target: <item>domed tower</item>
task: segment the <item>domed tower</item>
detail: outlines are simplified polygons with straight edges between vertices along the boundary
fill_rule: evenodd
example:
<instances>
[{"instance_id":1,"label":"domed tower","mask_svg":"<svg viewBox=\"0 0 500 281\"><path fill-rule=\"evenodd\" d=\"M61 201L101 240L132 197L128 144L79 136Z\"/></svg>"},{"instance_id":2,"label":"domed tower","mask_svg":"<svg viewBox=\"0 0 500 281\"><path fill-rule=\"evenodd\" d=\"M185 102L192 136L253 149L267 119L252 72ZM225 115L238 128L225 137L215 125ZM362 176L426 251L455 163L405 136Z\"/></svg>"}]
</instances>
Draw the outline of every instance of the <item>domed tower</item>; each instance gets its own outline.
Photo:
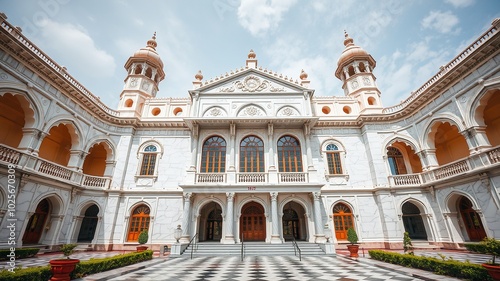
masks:
<instances>
[{"instance_id":1,"label":"domed tower","mask_svg":"<svg viewBox=\"0 0 500 281\"><path fill-rule=\"evenodd\" d=\"M120 101L118 109L121 113L121 116L130 117L139 116L143 104L146 99L154 97L159 89L158 84L165 78L165 74L163 70L163 63L156 51L157 44L156 39L156 32L151 39L147 41L146 47L140 49L133 54L127 61L124 66L128 74L124 81L125 83L123 90L120 96Z\"/></svg>"},{"instance_id":2,"label":"domed tower","mask_svg":"<svg viewBox=\"0 0 500 281\"><path fill-rule=\"evenodd\" d=\"M357 99L362 113L378 113L382 108L380 97L380 92L376 84L376 78L372 72L376 65L376 62L370 54L360 47L354 44L352 39L345 31L345 38L344 42L345 48L340 57L337 63L337 68L334 75L344 83L342 87L346 96L349 96Z\"/></svg>"}]
</instances>

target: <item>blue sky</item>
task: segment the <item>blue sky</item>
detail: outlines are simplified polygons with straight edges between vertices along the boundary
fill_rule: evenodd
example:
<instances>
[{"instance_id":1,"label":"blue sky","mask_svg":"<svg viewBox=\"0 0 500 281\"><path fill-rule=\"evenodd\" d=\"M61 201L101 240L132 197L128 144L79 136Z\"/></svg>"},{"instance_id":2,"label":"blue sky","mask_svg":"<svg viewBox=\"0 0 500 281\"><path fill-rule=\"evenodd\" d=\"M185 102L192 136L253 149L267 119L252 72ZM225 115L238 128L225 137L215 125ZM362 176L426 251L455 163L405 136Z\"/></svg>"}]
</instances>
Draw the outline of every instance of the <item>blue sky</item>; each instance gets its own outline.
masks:
<instances>
[{"instance_id":1,"label":"blue sky","mask_svg":"<svg viewBox=\"0 0 500 281\"><path fill-rule=\"evenodd\" d=\"M344 29L354 39L354 43L368 51L377 62L375 73L385 107L396 105L438 72L440 66L450 61L490 27L492 20L500 16L500 0L411 0L407 1L385 0L376 1L290 0L234 0L136 1L114 0L107 1L43 0L18 1L0 0L0 10L6 14L10 23L21 27L25 35L60 65L66 66L71 75L112 108L116 109L126 73L123 65L135 51L145 46L148 39L157 31L158 52L163 60L166 77L161 84L157 97L187 97L197 71L201 70L206 80L245 65L246 56L251 48L256 52L259 65L298 79L301 68L307 72L316 96L343 96L342 84L334 75L338 58L343 50Z\"/></svg>"}]
</instances>

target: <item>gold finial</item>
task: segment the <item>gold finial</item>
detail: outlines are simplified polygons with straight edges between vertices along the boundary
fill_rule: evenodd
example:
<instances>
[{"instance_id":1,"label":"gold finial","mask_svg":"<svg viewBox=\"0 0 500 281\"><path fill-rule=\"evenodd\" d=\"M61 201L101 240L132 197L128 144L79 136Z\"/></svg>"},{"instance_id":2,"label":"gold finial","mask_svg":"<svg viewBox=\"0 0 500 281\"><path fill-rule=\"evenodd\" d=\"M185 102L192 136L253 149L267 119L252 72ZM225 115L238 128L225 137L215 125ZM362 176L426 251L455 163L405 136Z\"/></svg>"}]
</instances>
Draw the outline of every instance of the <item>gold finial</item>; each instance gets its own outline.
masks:
<instances>
[{"instance_id":1,"label":"gold finial","mask_svg":"<svg viewBox=\"0 0 500 281\"><path fill-rule=\"evenodd\" d=\"M195 78L197 81L201 81L203 78L203 76L201 70L200 70L196 73Z\"/></svg>"},{"instance_id":2,"label":"gold finial","mask_svg":"<svg viewBox=\"0 0 500 281\"><path fill-rule=\"evenodd\" d=\"M254 49L251 49L248 55L248 59L255 59L256 57L256 55L254 51L252 50Z\"/></svg>"},{"instance_id":3,"label":"gold finial","mask_svg":"<svg viewBox=\"0 0 500 281\"><path fill-rule=\"evenodd\" d=\"M303 80L307 79L308 75L302 68L301 72L300 76L299 76L301 80Z\"/></svg>"}]
</instances>

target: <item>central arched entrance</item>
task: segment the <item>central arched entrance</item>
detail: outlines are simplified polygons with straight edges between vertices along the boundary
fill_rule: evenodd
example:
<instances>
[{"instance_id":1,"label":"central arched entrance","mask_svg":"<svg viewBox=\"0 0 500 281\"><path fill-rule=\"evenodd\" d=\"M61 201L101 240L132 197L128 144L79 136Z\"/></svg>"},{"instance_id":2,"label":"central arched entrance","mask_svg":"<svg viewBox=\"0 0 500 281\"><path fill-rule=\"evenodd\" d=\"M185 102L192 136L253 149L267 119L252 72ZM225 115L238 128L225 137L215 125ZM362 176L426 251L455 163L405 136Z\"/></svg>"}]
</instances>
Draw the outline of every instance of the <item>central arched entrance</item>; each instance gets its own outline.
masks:
<instances>
[{"instance_id":1,"label":"central arched entrance","mask_svg":"<svg viewBox=\"0 0 500 281\"><path fill-rule=\"evenodd\" d=\"M97 226L99 209L94 203L93 205L89 206L85 212L84 217L82 221L78 237L77 242L90 242L93 240Z\"/></svg>"},{"instance_id":2,"label":"central arched entrance","mask_svg":"<svg viewBox=\"0 0 500 281\"><path fill-rule=\"evenodd\" d=\"M244 241L265 241L266 233L266 226L265 221L264 208L259 204L255 202L251 202L244 205L242 209L242 214L240 220L240 233L243 235Z\"/></svg>"},{"instance_id":3,"label":"central arched entrance","mask_svg":"<svg viewBox=\"0 0 500 281\"><path fill-rule=\"evenodd\" d=\"M47 219L50 212L50 205L48 199L43 199L37 206L35 213L31 216L29 220L22 240L24 244L38 244L42 233Z\"/></svg>"},{"instance_id":4,"label":"central arched entrance","mask_svg":"<svg viewBox=\"0 0 500 281\"><path fill-rule=\"evenodd\" d=\"M283 209L282 224L283 233L283 237L285 241L298 240L307 240L307 232L305 218L305 211L302 205L294 201L290 201L284 205Z\"/></svg>"},{"instance_id":5,"label":"central arched entrance","mask_svg":"<svg viewBox=\"0 0 500 281\"><path fill-rule=\"evenodd\" d=\"M413 239L427 240L427 235L421 214L419 208L414 204L410 202L405 202L402 207L402 212L403 216L402 216L404 227L406 232L408 232L410 238Z\"/></svg>"},{"instance_id":6,"label":"central arched entrance","mask_svg":"<svg viewBox=\"0 0 500 281\"><path fill-rule=\"evenodd\" d=\"M467 198L462 196L459 202L459 207L460 213L464 223L470 241L479 241L483 240L486 236L485 230L478 214L473 208L472 202Z\"/></svg>"},{"instance_id":7,"label":"central arched entrance","mask_svg":"<svg viewBox=\"0 0 500 281\"><path fill-rule=\"evenodd\" d=\"M221 240L222 236L223 225L222 210L220 205L214 201L207 204L201 209L200 214L201 214L200 221L200 241L217 241Z\"/></svg>"}]
</instances>

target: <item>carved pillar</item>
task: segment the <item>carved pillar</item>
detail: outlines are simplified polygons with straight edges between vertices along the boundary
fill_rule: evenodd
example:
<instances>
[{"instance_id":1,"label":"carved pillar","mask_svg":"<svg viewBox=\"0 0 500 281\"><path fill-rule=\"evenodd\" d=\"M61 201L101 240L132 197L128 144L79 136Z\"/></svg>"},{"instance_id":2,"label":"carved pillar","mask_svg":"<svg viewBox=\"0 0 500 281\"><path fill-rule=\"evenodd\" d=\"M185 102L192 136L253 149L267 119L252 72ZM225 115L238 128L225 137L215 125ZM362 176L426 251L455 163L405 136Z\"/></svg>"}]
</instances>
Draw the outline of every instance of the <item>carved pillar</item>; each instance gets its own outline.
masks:
<instances>
[{"instance_id":1,"label":"carved pillar","mask_svg":"<svg viewBox=\"0 0 500 281\"><path fill-rule=\"evenodd\" d=\"M313 160L312 155L310 140L311 136L311 131L308 123L304 124L304 133L306 149L307 158L308 166L308 170L314 170Z\"/></svg>"},{"instance_id":2,"label":"carved pillar","mask_svg":"<svg viewBox=\"0 0 500 281\"><path fill-rule=\"evenodd\" d=\"M422 161L423 167L423 171L428 171L439 167L439 166L436 155L436 150L434 149L426 149L419 152L418 153L421 158L421 160L424 159L424 161Z\"/></svg>"},{"instance_id":3,"label":"carved pillar","mask_svg":"<svg viewBox=\"0 0 500 281\"><path fill-rule=\"evenodd\" d=\"M476 145L476 149L480 152L485 149L490 148L491 148L491 145L489 141L488 137L486 133L486 126L476 126L478 127L473 127L469 129L469 131Z\"/></svg>"},{"instance_id":4,"label":"carved pillar","mask_svg":"<svg viewBox=\"0 0 500 281\"><path fill-rule=\"evenodd\" d=\"M198 146L199 134L199 126L198 124L194 124L191 134L192 140L191 139L192 145L192 149L191 162L189 170L194 171L196 171L196 165Z\"/></svg>"},{"instance_id":5,"label":"carved pillar","mask_svg":"<svg viewBox=\"0 0 500 281\"><path fill-rule=\"evenodd\" d=\"M227 207L225 217L226 233L225 238L223 242L225 244L234 244L235 242L233 231L233 225L234 207L233 202L234 204L234 199L235 193L229 192L226 193L227 199Z\"/></svg>"},{"instance_id":6,"label":"carved pillar","mask_svg":"<svg viewBox=\"0 0 500 281\"><path fill-rule=\"evenodd\" d=\"M190 237L189 233L190 223L190 210L191 200L193 196L194 195L190 192L185 192L184 194L183 192L184 202L183 216L182 223L182 236L180 240L180 243L189 243Z\"/></svg>"},{"instance_id":7,"label":"carved pillar","mask_svg":"<svg viewBox=\"0 0 500 281\"><path fill-rule=\"evenodd\" d=\"M322 217L321 210L321 206L320 202L321 194L320 192L313 192L312 195L314 203L314 214L315 230L316 230L315 237L315 243L325 243L326 241L323 231Z\"/></svg>"},{"instance_id":8,"label":"carved pillar","mask_svg":"<svg viewBox=\"0 0 500 281\"><path fill-rule=\"evenodd\" d=\"M278 184L278 175L277 170L275 164L275 154L274 149L275 145L274 136L274 127L272 123L268 123L268 138L269 152L268 157L269 161L268 176L268 182L271 184Z\"/></svg>"},{"instance_id":9,"label":"carved pillar","mask_svg":"<svg viewBox=\"0 0 500 281\"><path fill-rule=\"evenodd\" d=\"M31 153L34 149L34 148L38 146L38 143L40 139L39 136L41 132L40 130L33 128L23 128L23 135L21 140L18 146L18 149L25 150L29 153Z\"/></svg>"},{"instance_id":10,"label":"carved pillar","mask_svg":"<svg viewBox=\"0 0 500 281\"><path fill-rule=\"evenodd\" d=\"M48 133L41 131L40 130L37 136L37 139L33 145L33 154L36 156L38 156L40 147L43 140L48 134Z\"/></svg>"},{"instance_id":11,"label":"carved pillar","mask_svg":"<svg viewBox=\"0 0 500 281\"><path fill-rule=\"evenodd\" d=\"M229 145L230 149L229 158L229 167L228 171L234 171L235 169L235 138L236 128L236 124L232 123L230 125L230 140Z\"/></svg>"},{"instance_id":12,"label":"carved pillar","mask_svg":"<svg viewBox=\"0 0 500 281\"><path fill-rule=\"evenodd\" d=\"M278 209L277 202L278 192L271 192L270 195L271 200L272 224L272 228L271 243L274 244L282 243L279 233L279 228Z\"/></svg>"}]
</instances>

